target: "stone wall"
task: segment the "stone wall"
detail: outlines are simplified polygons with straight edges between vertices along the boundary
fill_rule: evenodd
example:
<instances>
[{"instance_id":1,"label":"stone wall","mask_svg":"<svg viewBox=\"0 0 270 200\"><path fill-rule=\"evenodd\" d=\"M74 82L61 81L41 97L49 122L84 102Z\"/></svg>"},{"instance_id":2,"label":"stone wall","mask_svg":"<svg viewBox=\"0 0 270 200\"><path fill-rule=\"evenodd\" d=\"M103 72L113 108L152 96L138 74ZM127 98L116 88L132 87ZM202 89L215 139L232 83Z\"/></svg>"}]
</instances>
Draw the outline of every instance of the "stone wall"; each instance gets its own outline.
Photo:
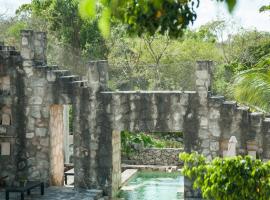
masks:
<instances>
[{"instance_id":1,"label":"stone wall","mask_svg":"<svg viewBox=\"0 0 270 200\"><path fill-rule=\"evenodd\" d=\"M8 181L15 179L17 175L18 167L17 163L20 158L20 152L22 148L22 143L18 139L20 135L23 131L18 128L23 122L18 116L17 114L22 112L23 108L22 103L19 99L22 95L20 88L23 86L22 81L21 74L17 73L19 72L21 67L21 61L19 52L16 52L13 47L5 46L0 46L0 176L4 176L8 175Z\"/></svg>"},{"instance_id":2,"label":"stone wall","mask_svg":"<svg viewBox=\"0 0 270 200\"><path fill-rule=\"evenodd\" d=\"M1 146L0 165L0 176L9 175L9 182L27 177L32 180L43 180L50 184L51 145L50 120L50 109L52 105L72 104L73 108L75 187L103 189L105 194L113 197L119 185L120 173L120 137L116 134L124 130L154 132L183 132L185 151L198 151L211 159L217 156L222 156L223 152L227 147L228 139L234 135L238 139L237 149L239 154L245 154L249 151L255 151L258 157L265 159L270 159L270 118L264 117L262 113L251 113L248 107L238 106L236 102L225 101L223 97L211 95L211 62L205 61L198 62L196 68L196 91L124 91L116 92L108 91L106 84L108 78L107 61L100 61L90 62L87 68L88 72L86 80L56 66L47 66L46 61L46 34L27 30L22 32L22 46L20 54L12 47L0 45L0 115L1 119L0 128L0 142Z\"/></svg>"},{"instance_id":3,"label":"stone wall","mask_svg":"<svg viewBox=\"0 0 270 200\"><path fill-rule=\"evenodd\" d=\"M169 166L167 165L174 166L178 166L180 165L179 158L179 154L184 151L183 149L173 148L143 148L143 149L133 152L130 156L126 157L127 156L122 155L122 163L128 164L141 165L160 165Z\"/></svg>"}]
</instances>

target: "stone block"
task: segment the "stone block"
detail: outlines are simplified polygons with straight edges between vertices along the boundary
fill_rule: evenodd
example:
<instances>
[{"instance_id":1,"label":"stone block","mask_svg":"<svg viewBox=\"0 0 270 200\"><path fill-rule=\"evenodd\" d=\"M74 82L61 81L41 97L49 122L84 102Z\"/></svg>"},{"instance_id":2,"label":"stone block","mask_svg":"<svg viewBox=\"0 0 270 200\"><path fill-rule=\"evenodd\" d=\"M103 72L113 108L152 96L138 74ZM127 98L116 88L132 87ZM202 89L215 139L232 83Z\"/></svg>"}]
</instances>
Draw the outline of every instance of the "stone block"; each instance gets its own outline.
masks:
<instances>
[{"instance_id":1,"label":"stone block","mask_svg":"<svg viewBox=\"0 0 270 200\"><path fill-rule=\"evenodd\" d=\"M35 130L36 136L42 137L46 137L47 133L47 129L45 128L36 128Z\"/></svg>"},{"instance_id":2,"label":"stone block","mask_svg":"<svg viewBox=\"0 0 270 200\"><path fill-rule=\"evenodd\" d=\"M56 74L52 71L47 71L47 73L46 77L48 82L54 82L56 79Z\"/></svg>"},{"instance_id":3,"label":"stone block","mask_svg":"<svg viewBox=\"0 0 270 200\"><path fill-rule=\"evenodd\" d=\"M204 139L206 140L203 140L200 146L202 147L200 148L209 148L210 146L210 141L208 139Z\"/></svg>"},{"instance_id":4,"label":"stone block","mask_svg":"<svg viewBox=\"0 0 270 200\"><path fill-rule=\"evenodd\" d=\"M210 77L208 70L197 70L196 73L197 80L208 80Z\"/></svg>"},{"instance_id":5,"label":"stone block","mask_svg":"<svg viewBox=\"0 0 270 200\"><path fill-rule=\"evenodd\" d=\"M27 60L31 60L34 59L34 51L32 49L28 48L22 48L21 53L22 58Z\"/></svg>"},{"instance_id":6,"label":"stone block","mask_svg":"<svg viewBox=\"0 0 270 200\"><path fill-rule=\"evenodd\" d=\"M34 105L41 105L43 101L43 99L42 98L38 96L33 96L35 97L31 97L29 100L29 104Z\"/></svg>"},{"instance_id":7,"label":"stone block","mask_svg":"<svg viewBox=\"0 0 270 200\"><path fill-rule=\"evenodd\" d=\"M217 109L210 108L209 113L209 119L219 119L220 117L220 111Z\"/></svg>"},{"instance_id":8,"label":"stone block","mask_svg":"<svg viewBox=\"0 0 270 200\"><path fill-rule=\"evenodd\" d=\"M26 133L26 138L29 139L33 138L35 134L33 133L35 132L28 132L30 133Z\"/></svg>"},{"instance_id":9,"label":"stone block","mask_svg":"<svg viewBox=\"0 0 270 200\"><path fill-rule=\"evenodd\" d=\"M27 46L29 44L28 39L27 37L22 37L21 39L21 43L23 46Z\"/></svg>"},{"instance_id":10,"label":"stone block","mask_svg":"<svg viewBox=\"0 0 270 200\"><path fill-rule=\"evenodd\" d=\"M208 126L208 118L206 117L200 117L200 127L205 128L209 127Z\"/></svg>"},{"instance_id":11,"label":"stone block","mask_svg":"<svg viewBox=\"0 0 270 200\"><path fill-rule=\"evenodd\" d=\"M219 142L215 141L213 142L212 140L210 143L210 150L212 151L216 151L214 152L219 151Z\"/></svg>"},{"instance_id":12,"label":"stone block","mask_svg":"<svg viewBox=\"0 0 270 200\"><path fill-rule=\"evenodd\" d=\"M41 106L31 106L30 109L30 116L37 119L40 118L41 118Z\"/></svg>"},{"instance_id":13,"label":"stone block","mask_svg":"<svg viewBox=\"0 0 270 200\"><path fill-rule=\"evenodd\" d=\"M1 77L0 80L0 89L5 91L9 91L10 89L10 76L3 76L5 77Z\"/></svg>"},{"instance_id":14,"label":"stone block","mask_svg":"<svg viewBox=\"0 0 270 200\"><path fill-rule=\"evenodd\" d=\"M7 126L11 125L11 118L9 114L3 113L5 114L2 114L1 118L2 116L2 125L7 125Z\"/></svg>"},{"instance_id":15,"label":"stone block","mask_svg":"<svg viewBox=\"0 0 270 200\"><path fill-rule=\"evenodd\" d=\"M4 143L0 143L1 147L1 154L0 155L5 156L9 156L11 153L11 147L9 146L11 146L9 142L2 142Z\"/></svg>"},{"instance_id":16,"label":"stone block","mask_svg":"<svg viewBox=\"0 0 270 200\"><path fill-rule=\"evenodd\" d=\"M26 126L29 132L30 131L34 131L35 125L35 119L31 117L28 117L27 125Z\"/></svg>"},{"instance_id":17,"label":"stone block","mask_svg":"<svg viewBox=\"0 0 270 200\"><path fill-rule=\"evenodd\" d=\"M33 76L33 67L31 66L27 67L24 67L24 70L27 77L29 77Z\"/></svg>"},{"instance_id":18,"label":"stone block","mask_svg":"<svg viewBox=\"0 0 270 200\"><path fill-rule=\"evenodd\" d=\"M3 126L0 126L0 134L6 134L7 132L7 128Z\"/></svg>"}]
</instances>

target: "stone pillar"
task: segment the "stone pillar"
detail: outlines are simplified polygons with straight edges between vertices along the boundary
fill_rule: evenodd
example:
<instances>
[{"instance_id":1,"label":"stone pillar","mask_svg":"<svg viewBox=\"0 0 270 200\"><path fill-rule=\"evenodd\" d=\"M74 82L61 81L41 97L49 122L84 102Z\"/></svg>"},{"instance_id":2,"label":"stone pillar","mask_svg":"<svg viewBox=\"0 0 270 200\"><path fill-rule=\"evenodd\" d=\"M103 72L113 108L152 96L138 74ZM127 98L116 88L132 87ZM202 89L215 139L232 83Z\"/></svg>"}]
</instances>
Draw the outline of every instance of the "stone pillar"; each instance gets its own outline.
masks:
<instances>
[{"instance_id":1,"label":"stone pillar","mask_svg":"<svg viewBox=\"0 0 270 200\"><path fill-rule=\"evenodd\" d=\"M21 47L22 67L19 71L22 77L23 82L20 86L21 97L19 102L23 102L21 106L26 110L22 110L19 114L21 122L21 128L20 139L23 147L18 160L18 169L22 175L27 177L32 180L42 180L45 182L49 182L50 163L50 139L49 124L50 116L49 109L52 104L53 99L52 96L52 84L47 80L46 75L47 75L46 71L36 67L39 65L43 65L45 62L45 52L46 40L45 33L36 33L30 30L23 30L21 33Z\"/></svg>"},{"instance_id":2,"label":"stone pillar","mask_svg":"<svg viewBox=\"0 0 270 200\"><path fill-rule=\"evenodd\" d=\"M270 118L265 118L263 122L262 128L263 138L263 158L269 160L270 160Z\"/></svg>"},{"instance_id":3,"label":"stone pillar","mask_svg":"<svg viewBox=\"0 0 270 200\"><path fill-rule=\"evenodd\" d=\"M21 33L21 54L23 61L23 65L26 66L41 65L45 65L46 63L46 54L47 40L46 33L42 32L35 32L31 30L22 30Z\"/></svg>"},{"instance_id":4,"label":"stone pillar","mask_svg":"<svg viewBox=\"0 0 270 200\"><path fill-rule=\"evenodd\" d=\"M47 45L47 36L45 32L34 32L34 51L35 55L34 60L35 58L35 64L38 65L46 65L47 61L46 55Z\"/></svg>"},{"instance_id":5,"label":"stone pillar","mask_svg":"<svg viewBox=\"0 0 270 200\"><path fill-rule=\"evenodd\" d=\"M70 163L70 151L69 146L70 144L69 137L70 139L69 134L69 107L68 105L64 105L63 108L63 116L64 132L64 159L65 163Z\"/></svg>"},{"instance_id":6,"label":"stone pillar","mask_svg":"<svg viewBox=\"0 0 270 200\"><path fill-rule=\"evenodd\" d=\"M209 129L208 103L208 97L209 91L211 84L211 77L210 70L212 65L212 61L198 61L196 67L196 91L199 99L197 110L198 119L199 123L198 128L198 137L196 142L194 145L193 149L197 149L198 152L204 154L208 159L212 159L210 148L211 147L213 143ZM184 180L184 197L188 199L191 198L200 198L201 196L200 192L198 189L197 191L193 190L192 185L192 181L185 177Z\"/></svg>"},{"instance_id":7,"label":"stone pillar","mask_svg":"<svg viewBox=\"0 0 270 200\"><path fill-rule=\"evenodd\" d=\"M211 61L197 61L196 70L196 90L199 94L200 95L201 103L204 104L207 100L209 90L210 92L211 86L211 68L213 64L213 62Z\"/></svg>"},{"instance_id":8,"label":"stone pillar","mask_svg":"<svg viewBox=\"0 0 270 200\"><path fill-rule=\"evenodd\" d=\"M198 137L200 145L200 149L199 153L201 153L208 157L210 160L211 158L210 146L211 140L211 135L209 131L209 126L208 105L208 97L211 80L210 69L212 65L212 61L199 61L197 62L196 71L196 90L198 94L199 98L198 114L199 120L199 124Z\"/></svg>"},{"instance_id":9,"label":"stone pillar","mask_svg":"<svg viewBox=\"0 0 270 200\"><path fill-rule=\"evenodd\" d=\"M108 75L108 62L105 60L101 60L99 61L93 61L89 62L87 76L89 84L90 87L93 88L97 89L100 85L102 88L106 88L107 87Z\"/></svg>"},{"instance_id":10,"label":"stone pillar","mask_svg":"<svg viewBox=\"0 0 270 200\"><path fill-rule=\"evenodd\" d=\"M34 48L34 32L31 30L22 30L21 33L21 56L24 62L30 61L34 60L35 55Z\"/></svg>"}]
</instances>

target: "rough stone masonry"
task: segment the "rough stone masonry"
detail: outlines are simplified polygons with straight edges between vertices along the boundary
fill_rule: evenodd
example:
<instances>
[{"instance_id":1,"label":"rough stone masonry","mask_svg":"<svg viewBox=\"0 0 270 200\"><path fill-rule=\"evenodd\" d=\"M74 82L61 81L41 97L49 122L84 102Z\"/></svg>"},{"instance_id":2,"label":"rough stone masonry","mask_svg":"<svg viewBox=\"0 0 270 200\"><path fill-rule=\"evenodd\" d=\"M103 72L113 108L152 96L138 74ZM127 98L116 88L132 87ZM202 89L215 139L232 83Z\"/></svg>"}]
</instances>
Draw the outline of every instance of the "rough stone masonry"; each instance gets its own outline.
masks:
<instances>
[{"instance_id":1,"label":"rough stone masonry","mask_svg":"<svg viewBox=\"0 0 270 200\"><path fill-rule=\"evenodd\" d=\"M196 91L123 91L117 92L109 91L106 85L108 78L107 61L99 61L89 62L88 67L87 81L56 66L46 66L46 33L23 30L21 34L21 52L16 51L13 47L1 45L0 50L0 150L0 176L8 175L8 182L11 183L20 179L41 180L51 185L58 169L55 165L54 150L58 148L53 127L52 106L69 104L73 106L75 188L103 189L105 195L114 196L119 188L121 174L120 161L120 132L124 130L135 131L160 132L173 132L180 131L184 132L185 152L196 151L202 153L210 159L216 156L222 156L223 152L227 147L229 138L234 135L238 139L237 153L246 154L250 151L255 151L258 157L264 159L270 159L270 118L265 118L262 113L251 113L248 107L238 106L236 102L229 102L218 96L212 96L210 91L212 61L198 61L196 69ZM198 195L190 190L191 186L187 185L185 197L193 197ZM58 149L60 158L62 150Z\"/></svg>"}]
</instances>

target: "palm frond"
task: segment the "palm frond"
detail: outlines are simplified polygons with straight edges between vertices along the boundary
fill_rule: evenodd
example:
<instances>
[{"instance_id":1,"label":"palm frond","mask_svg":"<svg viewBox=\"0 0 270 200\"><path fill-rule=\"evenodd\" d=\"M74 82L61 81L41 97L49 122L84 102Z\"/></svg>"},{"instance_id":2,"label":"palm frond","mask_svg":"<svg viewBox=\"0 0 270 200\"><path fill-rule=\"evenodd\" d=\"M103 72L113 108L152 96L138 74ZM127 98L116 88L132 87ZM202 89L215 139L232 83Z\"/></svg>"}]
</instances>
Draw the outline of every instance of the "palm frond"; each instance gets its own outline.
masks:
<instances>
[{"instance_id":1,"label":"palm frond","mask_svg":"<svg viewBox=\"0 0 270 200\"><path fill-rule=\"evenodd\" d=\"M270 111L270 72L269 70L261 69L252 69L254 70L249 70L239 74L238 75L235 79L233 85L233 93L236 100L240 102L248 105L252 107L258 107L264 110L265 111Z\"/></svg>"}]
</instances>

